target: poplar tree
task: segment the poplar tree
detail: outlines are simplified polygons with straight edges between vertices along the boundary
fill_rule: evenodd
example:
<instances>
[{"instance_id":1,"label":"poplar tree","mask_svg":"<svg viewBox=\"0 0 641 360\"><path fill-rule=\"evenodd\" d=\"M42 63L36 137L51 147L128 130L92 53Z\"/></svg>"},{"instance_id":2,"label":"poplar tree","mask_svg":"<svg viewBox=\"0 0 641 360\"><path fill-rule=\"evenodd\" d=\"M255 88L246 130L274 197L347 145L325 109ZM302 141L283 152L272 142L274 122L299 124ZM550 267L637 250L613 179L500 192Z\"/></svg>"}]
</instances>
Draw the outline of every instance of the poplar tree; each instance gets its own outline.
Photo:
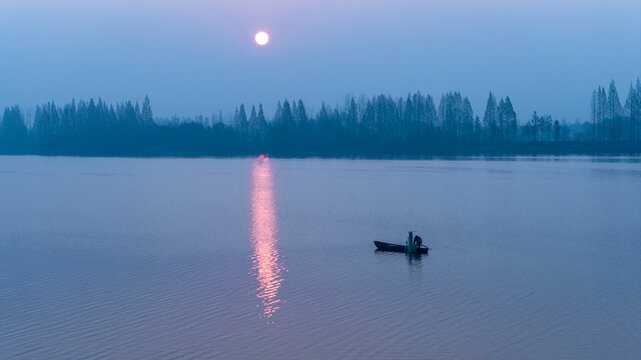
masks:
<instances>
[{"instance_id":1,"label":"poplar tree","mask_svg":"<svg viewBox=\"0 0 641 360\"><path fill-rule=\"evenodd\" d=\"M4 149L7 153L21 153L26 150L27 146L28 131L24 121L24 117L19 107L16 105L5 109L0 126L0 148Z\"/></svg>"},{"instance_id":2,"label":"poplar tree","mask_svg":"<svg viewBox=\"0 0 641 360\"><path fill-rule=\"evenodd\" d=\"M148 96L145 96L143 103L141 115L141 118L143 126L151 126L154 124L153 119L153 113L150 104L150 100Z\"/></svg>"},{"instance_id":3,"label":"poplar tree","mask_svg":"<svg viewBox=\"0 0 641 360\"><path fill-rule=\"evenodd\" d=\"M490 91L488 98L485 112L483 120L483 123L486 129L486 140L493 142L496 140L497 134L497 106L496 99Z\"/></svg>"}]
</instances>

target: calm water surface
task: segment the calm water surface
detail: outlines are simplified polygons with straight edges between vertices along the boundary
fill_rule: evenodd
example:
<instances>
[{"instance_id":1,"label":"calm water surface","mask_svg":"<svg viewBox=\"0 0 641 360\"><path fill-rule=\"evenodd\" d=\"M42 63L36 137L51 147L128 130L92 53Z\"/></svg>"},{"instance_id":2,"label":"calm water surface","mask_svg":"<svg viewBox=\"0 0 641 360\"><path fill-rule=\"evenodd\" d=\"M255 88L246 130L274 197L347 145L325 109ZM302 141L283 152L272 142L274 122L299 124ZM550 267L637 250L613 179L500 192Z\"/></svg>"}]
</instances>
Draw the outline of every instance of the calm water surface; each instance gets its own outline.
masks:
<instances>
[{"instance_id":1,"label":"calm water surface","mask_svg":"<svg viewBox=\"0 0 641 360\"><path fill-rule=\"evenodd\" d=\"M0 359L70 359L93 358L146 359L252 358L507 359L641 359L641 158L523 158L403 161L234 159L143 159L0 157ZM433 250L429 256L417 257L375 252L372 240L402 243L408 230L416 231Z\"/></svg>"}]
</instances>

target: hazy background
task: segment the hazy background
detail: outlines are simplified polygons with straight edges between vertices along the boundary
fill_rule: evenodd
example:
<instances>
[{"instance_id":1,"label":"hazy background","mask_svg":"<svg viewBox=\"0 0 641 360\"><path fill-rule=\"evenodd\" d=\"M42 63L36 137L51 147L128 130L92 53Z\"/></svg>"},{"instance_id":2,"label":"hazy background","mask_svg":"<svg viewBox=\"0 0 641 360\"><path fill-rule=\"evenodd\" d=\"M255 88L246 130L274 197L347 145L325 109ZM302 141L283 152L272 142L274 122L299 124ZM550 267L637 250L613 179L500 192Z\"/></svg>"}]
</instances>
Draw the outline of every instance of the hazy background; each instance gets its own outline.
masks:
<instances>
[{"instance_id":1,"label":"hazy background","mask_svg":"<svg viewBox=\"0 0 641 360\"><path fill-rule=\"evenodd\" d=\"M59 103L75 98L101 97L108 101L141 100L148 93L157 116L228 113L241 103L264 103L270 118L278 98L302 98L313 111L324 101L342 104L345 95L386 93L398 97L417 90L440 97L443 92L457 89L470 98L476 114L482 115L489 90L499 97L510 95L521 122L535 109L565 120L588 119L590 94L595 87L615 79L623 102L631 81L641 73L641 2L633 0L498 0L418 1L326 0L322 1L196 0L1 0L0 5L0 108L15 103L27 110L52 99ZM263 49L253 44L253 34L260 29L270 32L273 41Z\"/></svg>"}]
</instances>

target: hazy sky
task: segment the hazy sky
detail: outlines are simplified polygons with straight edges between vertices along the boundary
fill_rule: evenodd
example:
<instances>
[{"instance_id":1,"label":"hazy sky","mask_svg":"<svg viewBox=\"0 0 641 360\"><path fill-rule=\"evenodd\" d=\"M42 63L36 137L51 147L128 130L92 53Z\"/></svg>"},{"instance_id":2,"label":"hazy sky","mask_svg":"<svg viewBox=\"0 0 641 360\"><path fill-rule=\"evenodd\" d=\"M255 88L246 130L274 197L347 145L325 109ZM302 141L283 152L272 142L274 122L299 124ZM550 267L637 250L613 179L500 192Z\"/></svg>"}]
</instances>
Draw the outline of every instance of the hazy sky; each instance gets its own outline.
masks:
<instances>
[{"instance_id":1,"label":"hazy sky","mask_svg":"<svg viewBox=\"0 0 641 360\"><path fill-rule=\"evenodd\" d=\"M481 116L489 90L499 97L510 95L521 122L535 110L568 120L587 119L591 89L615 79L623 102L631 81L641 74L641 0L308 0L0 0L0 106L18 104L27 109L50 100L58 102L101 97L107 101L140 100L148 93L156 116L228 113L240 104L264 103L270 117L277 99L302 98L311 109L318 109L323 99L330 104L342 103L346 95L392 94L395 98L417 90L437 97L449 90L458 90L470 98L476 114ZM254 45L253 34L259 30L268 30L273 41L265 48Z\"/></svg>"}]
</instances>

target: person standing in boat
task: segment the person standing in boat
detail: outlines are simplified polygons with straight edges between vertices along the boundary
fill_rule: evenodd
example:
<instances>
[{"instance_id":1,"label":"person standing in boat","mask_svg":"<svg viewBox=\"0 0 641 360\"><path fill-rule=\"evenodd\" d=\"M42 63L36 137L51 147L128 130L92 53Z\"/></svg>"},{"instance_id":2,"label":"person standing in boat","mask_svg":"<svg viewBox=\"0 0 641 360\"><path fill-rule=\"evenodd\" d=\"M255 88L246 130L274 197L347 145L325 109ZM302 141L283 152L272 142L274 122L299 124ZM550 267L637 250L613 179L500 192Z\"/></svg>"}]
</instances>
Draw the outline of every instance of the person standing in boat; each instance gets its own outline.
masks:
<instances>
[{"instance_id":1,"label":"person standing in boat","mask_svg":"<svg viewBox=\"0 0 641 360\"><path fill-rule=\"evenodd\" d=\"M415 250L417 250L421 248L423 242L421 237L417 235L415 235L414 238L414 242L416 246Z\"/></svg>"},{"instance_id":2,"label":"person standing in boat","mask_svg":"<svg viewBox=\"0 0 641 360\"><path fill-rule=\"evenodd\" d=\"M414 234L410 231L408 236L407 245L407 252L410 253L418 253L423 241L421 237L417 235L412 235Z\"/></svg>"}]
</instances>

